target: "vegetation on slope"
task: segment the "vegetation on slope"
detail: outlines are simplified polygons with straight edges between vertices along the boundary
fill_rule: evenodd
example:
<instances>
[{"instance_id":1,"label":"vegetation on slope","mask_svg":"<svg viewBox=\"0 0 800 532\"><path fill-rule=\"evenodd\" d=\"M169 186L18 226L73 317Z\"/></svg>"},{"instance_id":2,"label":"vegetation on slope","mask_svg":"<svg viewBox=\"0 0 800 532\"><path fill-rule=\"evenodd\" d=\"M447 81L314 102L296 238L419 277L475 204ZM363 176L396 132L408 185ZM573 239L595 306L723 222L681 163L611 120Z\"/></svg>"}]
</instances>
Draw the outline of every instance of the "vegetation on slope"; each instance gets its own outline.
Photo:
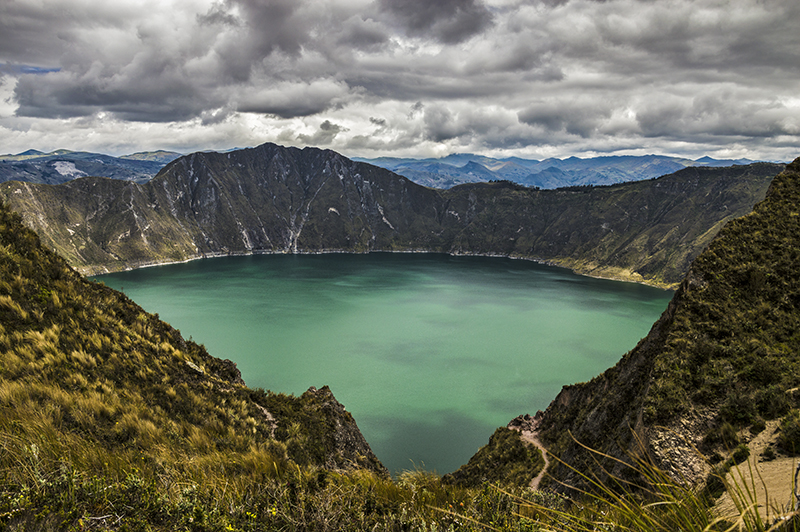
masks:
<instances>
[{"instance_id":1,"label":"vegetation on slope","mask_svg":"<svg viewBox=\"0 0 800 532\"><path fill-rule=\"evenodd\" d=\"M695 262L679 300L680 310L673 319L670 336L654 369L653 389L645 405L645 414L650 421L665 422L687 413L690 408L709 406L719 411L720 420L739 426L751 425L757 415L769 420L785 414L793 400L786 391L800 386L800 225L800 161L789 167L788 172L772 183L768 201L756 206L754 213L730 223L723 232Z\"/></svg>"},{"instance_id":2,"label":"vegetation on slope","mask_svg":"<svg viewBox=\"0 0 800 532\"><path fill-rule=\"evenodd\" d=\"M577 187L543 191L537 191L508 183L497 183L456 187L448 191L449 208L462 215L463 225L455 235L448 251L456 253L496 254L539 259L589 275L633 281L644 281L657 286L674 287L683 279L692 261L713 238L727 221L751 211L752 205L763 198L772 177L783 168L779 165L755 164L747 166L723 168L689 168L657 179L604 187Z\"/></svg>"},{"instance_id":3,"label":"vegetation on slope","mask_svg":"<svg viewBox=\"0 0 800 532\"><path fill-rule=\"evenodd\" d=\"M405 472L394 482L372 453L351 418L326 387L295 397L245 387L233 363L216 359L161 320L143 311L122 294L82 278L55 254L41 247L35 234L23 226L19 216L0 205L0 527L4 530L209 530L475 530L479 521L512 531L526 526L517 512L521 501L541 498L521 490L508 491L485 484L467 488L443 484L437 476L423 471Z\"/></svg>"},{"instance_id":4,"label":"vegetation on slope","mask_svg":"<svg viewBox=\"0 0 800 532\"><path fill-rule=\"evenodd\" d=\"M0 208L0 423L2 487L0 501L5 522L25 528L48 514L54 528L75 524L88 515L137 515L174 524L193 515L187 509L172 521L161 514L187 504L239 504L257 492L264 496L280 488L279 478L312 476L321 484L336 471L356 470L377 484L388 480L386 472L371 452L350 417L326 389L312 389L298 398L245 388L233 363L217 360L156 317L146 313L120 293L81 278L57 256L39 246L36 235L22 226L18 216ZM133 505L129 510L116 507L118 503Z\"/></svg>"},{"instance_id":5,"label":"vegetation on slope","mask_svg":"<svg viewBox=\"0 0 800 532\"><path fill-rule=\"evenodd\" d=\"M519 431L500 426L490 438L489 443L483 447L470 459L468 463L443 478L445 482L463 486L479 486L487 482L494 484L527 487L545 464L541 452L533 446L522 441Z\"/></svg>"},{"instance_id":6,"label":"vegetation on slope","mask_svg":"<svg viewBox=\"0 0 800 532\"><path fill-rule=\"evenodd\" d=\"M725 168L690 168L655 180L604 187L582 187L542 191L504 182L463 185L447 190L426 189L384 169L350 160L334 152L308 148L302 150L269 144L229 153L197 153L173 161L151 181L143 185L98 178L79 179L57 186L7 182L0 185L0 193L48 245L84 273L95 273L219 254L282 253L341 251L355 252L417 250L459 254L503 255L551 262L586 274L646 282L668 288L678 284L692 261L728 219L747 213L763 197L771 179L783 166L763 163Z\"/></svg>"},{"instance_id":7,"label":"vegetation on slope","mask_svg":"<svg viewBox=\"0 0 800 532\"><path fill-rule=\"evenodd\" d=\"M782 418L799 405L796 390L800 384L800 216L800 158L774 179L765 201L757 205L753 213L729 223L704 253L697 258L666 312L644 340L613 368L588 383L566 387L545 412L541 431L549 449L576 468L595 467L593 459L571 439L569 431L580 442L619 459L636 450L636 438L645 442L645 448L673 476L695 482L708 473L708 467L694 449L700 449L709 458L723 456L738 443L736 430L749 427L753 433L763 429L765 420ZM561 479L575 479L575 473L556 467L552 474ZM619 466L607 463L610 472L619 474Z\"/></svg>"}]
</instances>

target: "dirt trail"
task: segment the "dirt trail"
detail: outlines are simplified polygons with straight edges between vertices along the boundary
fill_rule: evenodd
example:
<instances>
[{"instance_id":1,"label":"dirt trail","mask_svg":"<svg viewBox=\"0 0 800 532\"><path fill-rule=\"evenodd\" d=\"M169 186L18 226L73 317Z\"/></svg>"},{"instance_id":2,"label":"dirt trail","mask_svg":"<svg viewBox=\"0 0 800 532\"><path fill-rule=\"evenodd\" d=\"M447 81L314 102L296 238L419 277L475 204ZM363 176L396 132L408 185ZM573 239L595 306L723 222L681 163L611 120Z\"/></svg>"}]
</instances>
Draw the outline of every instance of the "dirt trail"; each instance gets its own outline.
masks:
<instances>
[{"instance_id":1,"label":"dirt trail","mask_svg":"<svg viewBox=\"0 0 800 532\"><path fill-rule=\"evenodd\" d=\"M792 493L794 472L797 465L797 457L779 456L771 461L763 461L760 455L767 446L775 442L780 421L768 421L766 429L747 442L750 452L749 460L734 468L727 478L742 487L746 486L744 498L746 504L754 504L762 518L769 523L775 518L792 510L791 506L795 501ZM737 511L734 502L727 492L717 501L715 508L719 515L736 515Z\"/></svg>"},{"instance_id":2,"label":"dirt trail","mask_svg":"<svg viewBox=\"0 0 800 532\"><path fill-rule=\"evenodd\" d=\"M549 465L549 461L546 449L539 440L537 436L537 432L527 431L521 431L520 435L523 440L527 441L536 447L541 451L544 462L544 465L542 469L535 478L530 481L530 489L538 489L540 483L546 472Z\"/></svg>"},{"instance_id":3,"label":"dirt trail","mask_svg":"<svg viewBox=\"0 0 800 532\"><path fill-rule=\"evenodd\" d=\"M538 427L541 420L541 412L538 412L533 418L528 415L519 416L513 420L508 424L507 428L518 431L523 440L533 445L540 450L544 461L544 466L535 478L531 480L529 485L531 489L538 489L540 483L546 472L550 462L549 461L547 451L538 438Z\"/></svg>"}]
</instances>

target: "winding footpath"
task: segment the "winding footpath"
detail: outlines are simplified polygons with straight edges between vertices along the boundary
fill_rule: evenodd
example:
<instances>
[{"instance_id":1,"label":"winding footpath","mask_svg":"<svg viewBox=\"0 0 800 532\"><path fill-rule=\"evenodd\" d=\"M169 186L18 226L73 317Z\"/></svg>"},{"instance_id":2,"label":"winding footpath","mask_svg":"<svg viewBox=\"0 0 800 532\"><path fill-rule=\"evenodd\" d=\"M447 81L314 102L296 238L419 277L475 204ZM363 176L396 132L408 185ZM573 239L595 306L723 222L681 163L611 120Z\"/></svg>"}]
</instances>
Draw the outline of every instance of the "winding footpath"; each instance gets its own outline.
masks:
<instances>
[{"instance_id":1,"label":"winding footpath","mask_svg":"<svg viewBox=\"0 0 800 532\"><path fill-rule=\"evenodd\" d=\"M540 483L546 472L550 462L549 461L547 451L538 438L538 429L541 419L541 412L537 412L536 416L532 418L528 415L520 416L508 424L507 428L518 431L522 440L531 444L540 450L544 461L544 465L536 477L532 479L529 485L531 489L538 489Z\"/></svg>"},{"instance_id":2,"label":"winding footpath","mask_svg":"<svg viewBox=\"0 0 800 532\"><path fill-rule=\"evenodd\" d=\"M524 430L520 432L521 438L538 448L541 452L544 462L544 466L535 478L531 480L529 487L532 489L538 489L540 483L545 474L549 464L548 454L544 446L542 445L537 436L537 432Z\"/></svg>"}]
</instances>

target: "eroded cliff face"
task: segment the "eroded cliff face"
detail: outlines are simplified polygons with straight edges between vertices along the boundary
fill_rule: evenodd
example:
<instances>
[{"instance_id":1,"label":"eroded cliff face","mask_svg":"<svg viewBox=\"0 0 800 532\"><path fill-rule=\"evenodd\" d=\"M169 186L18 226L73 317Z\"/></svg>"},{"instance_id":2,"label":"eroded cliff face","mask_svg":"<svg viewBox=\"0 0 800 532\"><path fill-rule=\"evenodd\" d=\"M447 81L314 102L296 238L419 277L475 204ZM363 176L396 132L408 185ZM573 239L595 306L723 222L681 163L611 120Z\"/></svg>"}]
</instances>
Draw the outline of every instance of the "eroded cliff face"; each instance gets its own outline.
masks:
<instances>
[{"instance_id":1,"label":"eroded cliff face","mask_svg":"<svg viewBox=\"0 0 800 532\"><path fill-rule=\"evenodd\" d=\"M770 179L782 166L762 164L728 168L691 168L657 180L613 186L541 191L506 182L464 185L444 191L423 187L386 170L350 160L330 150L288 148L269 144L229 153L197 153L175 160L145 185L88 177L54 187L11 182L0 184L0 193L48 243L82 272L89 274L224 254L398 251L420 251L521 257L565 266L586 274L672 286L680 282L692 258L705 246L725 221L748 212L764 195Z\"/></svg>"},{"instance_id":2,"label":"eroded cliff face","mask_svg":"<svg viewBox=\"0 0 800 532\"><path fill-rule=\"evenodd\" d=\"M396 241L418 236L411 227L418 216L424 220L433 217L440 199L436 192L413 185L410 181L369 165L353 162L331 151L286 149L273 145L265 145L254 149L226 154L195 154L177 161L154 180L157 187L163 187L171 212L176 219L186 222L193 241L201 253L270 251L275 252L314 252L328 250L362 251L390 248Z\"/></svg>"},{"instance_id":3,"label":"eroded cliff face","mask_svg":"<svg viewBox=\"0 0 800 532\"><path fill-rule=\"evenodd\" d=\"M800 158L774 179L767 197L749 215L730 222L694 262L667 309L646 337L614 367L586 383L566 386L545 411L539 428L541 437L550 452L579 471L624 477L632 472L618 462L587 451L587 447L624 462L632 455L648 456L678 480L695 483L706 478L710 456L731 451L718 435L725 424L738 431L752 426L751 433L766 420L779 418L798 405L796 396L791 393L800 383L800 262ZM580 485L579 474L557 463L548 470L551 476L567 484Z\"/></svg>"},{"instance_id":4,"label":"eroded cliff face","mask_svg":"<svg viewBox=\"0 0 800 532\"><path fill-rule=\"evenodd\" d=\"M435 219L442 203L439 193L414 184L387 171L362 163L356 163L330 151L288 149L270 145L226 154L198 153L176 160L148 184L140 185L99 178L80 179L57 187L43 187L11 182L3 191L11 206L22 213L27 223L84 274L225 254L276 253L410 249L441 250L439 238L431 238L426 225Z\"/></svg>"}]
</instances>

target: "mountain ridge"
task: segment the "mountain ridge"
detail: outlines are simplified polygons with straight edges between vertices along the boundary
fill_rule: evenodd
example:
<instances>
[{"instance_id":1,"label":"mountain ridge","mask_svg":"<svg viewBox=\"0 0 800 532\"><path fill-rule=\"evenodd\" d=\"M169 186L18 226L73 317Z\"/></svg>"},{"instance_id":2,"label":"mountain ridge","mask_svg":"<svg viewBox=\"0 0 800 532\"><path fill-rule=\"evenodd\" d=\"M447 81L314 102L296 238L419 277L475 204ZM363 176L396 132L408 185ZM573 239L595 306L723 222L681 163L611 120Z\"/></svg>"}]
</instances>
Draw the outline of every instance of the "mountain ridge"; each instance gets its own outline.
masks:
<instances>
[{"instance_id":1,"label":"mountain ridge","mask_svg":"<svg viewBox=\"0 0 800 532\"><path fill-rule=\"evenodd\" d=\"M642 341L612 368L588 382L566 386L539 417L539 434L549 451L576 470L555 463L548 473L562 483L580 485L581 480L575 472L590 466L602 476L626 477L624 464L632 456L648 456L679 481L697 484L713 473L708 465L748 439L744 436L764 430L764 420L779 419L800 405L796 393L800 364L797 348L800 343L800 284L795 276L800 266L798 234L800 230L800 157L775 178L766 197L750 214L727 223L705 251L696 258L665 312Z\"/></svg>"},{"instance_id":2,"label":"mountain ridge","mask_svg":"<svg viewBox=\"0 0 800 532\"><path fill-rule=\"evenodd\" d=\"M384 157L371 159L358 157L354 159L386 168L426 186L449 188L456 185L483 180L508 180L528 186L551 189L569 186L606 185L653 178L672 173L691 166L707 166L714 167L752 164L757 161L746 159L719 160L706 156L695 160L679 157L655 155L632 156L628 155L585 158L569 157L564 159L550 158L542 160L526 159L515 157L498 159L472 154L452 154L445 157L421 159ZM470 171L469 163L481 165L486 170L479 174Z\"/></svg>"},{"instance_id":3,"label":"mountain ridge","mask_svg":"<svg viewBox=\"0 0 800 532\"><path fill-rule=\"evenodd\" d=\"M538 190L507 182L465 184L445 190L427 188L381 168L351 160L329 150L284 148L271 143L226 153L202 152L182 157L167 165L152 181L142 184L87 177L56 186L9 182L0 184L0 194L48 244L84 273L92 274L225 254L322 252L415 251L518 257L563 266L585 274L673 287L681 280L690 262L726 220L748 213L754 203L764 197L770 178L783 167L764 163L728 168L690 168L658 179L610 186Z\"/></svg>"},{"instance_id":4,"label":"mountain ridge","mask_svg":"<svg viewBox=\"0 0 800 532\"><path fill-rule=\"evenodd\" d=\"M668 174L689 166L709 166L713 167L751 164L756 161L745 159L718 160L707 156L694 160L678 157L654 155L634 156L628 155L585 158L571 157L563 159L549 158L542 161L512 157L499 159L470 153L457 153L439 158L418 159L390 157L367 158L353 157L354 161L365 162L391 170L425 186L447 188L464 183L499 180L508 180L528 186L549 189L568 186L603 185L646 179ZM37 183L58 184L83 176L107 177L143 183L154 177L161 168L182 155L178 153L165 150L136 153L114 157L105 154L61 149L46 153L33 149L16 154L0 155L0 181L15 180ZM243 148L233 148L219 153L238 151Z\"/></svg>"},{"instance_id":5,"label":"mountain ridge","mask_svg":"<svg viewBox=\"0 0 800 532\"><path fill-rule=\"evenodd\" d=\"M103 154L60 149L46 154L36 150L30 150L14 155L0 155L0 182L12 180L35 183L58 184L70 181L76 178L88 176L100 176L141 183L149 181L166 163L176 159L180 154L165 151L153 152L141 152L127 156L115 157Z\"/></svg>"}]
</instances>

